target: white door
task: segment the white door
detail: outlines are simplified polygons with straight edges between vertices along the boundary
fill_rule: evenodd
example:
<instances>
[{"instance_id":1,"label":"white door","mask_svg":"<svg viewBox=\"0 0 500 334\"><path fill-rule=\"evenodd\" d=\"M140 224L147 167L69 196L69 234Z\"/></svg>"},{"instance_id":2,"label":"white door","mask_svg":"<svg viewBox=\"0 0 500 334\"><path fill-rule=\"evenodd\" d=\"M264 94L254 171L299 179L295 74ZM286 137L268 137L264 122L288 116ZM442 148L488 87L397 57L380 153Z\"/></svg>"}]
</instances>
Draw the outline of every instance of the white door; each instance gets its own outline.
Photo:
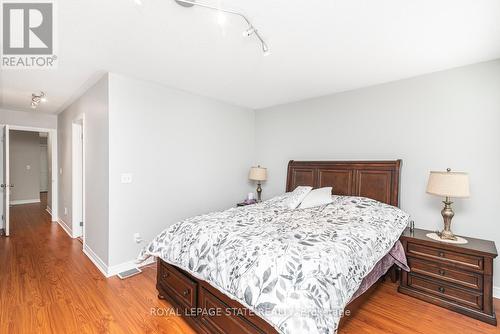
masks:
<instances>
[{"instance_id":1,"label":"white door","mask_svg":"<svg viewBox=\"0 0 500 334\"><path fill-rule=\"evenodd\" d=\"M41 145L40 148L40 192L47 192L48 190L49 173L48 166L48 153L47 146L45 145Z\"/></svg>"},{"instance_id":2,"label":"white door","mask_svg":"<svg viewBox=\"0 0 500 334\"><path fill-rule=\"evenodd\" d=\"M83 170L83 128L81 124L77 123L73 123L72 126L72 209L73 217L72 215L73 227L75 236L84 238L84 207L83 203L84 199Z\"/></svg>"},{"instance_id":3,"label":"white door","mask_svg":"<svg viewBox=\"0 0 500 334\"><path fill-rule=\"evenodd\" d=\"M6 236L9 236L10 233L9 228L9 218L10 186L9 163L9 126L5 125L3 128L3 143L2 147L3 151L3 161L2 168L3 180L1 184L2 196L2 206L3 224L5 231Z\"/></svg>"},{"instance_id":4,"label":"white door","mask_svg":"<svg viewBox=\"0 0 500 334\"><path fill-rule=\"evenodd\" d=\"M0 150L0 185L3 185L0 189L0 230L5 230L4 219L5 214L4 209L4 201L3 197L4 189L3 183L4 185L4 143L4 126L0 124L0 143L1 141Z\"/></svg>"}]
</instances>

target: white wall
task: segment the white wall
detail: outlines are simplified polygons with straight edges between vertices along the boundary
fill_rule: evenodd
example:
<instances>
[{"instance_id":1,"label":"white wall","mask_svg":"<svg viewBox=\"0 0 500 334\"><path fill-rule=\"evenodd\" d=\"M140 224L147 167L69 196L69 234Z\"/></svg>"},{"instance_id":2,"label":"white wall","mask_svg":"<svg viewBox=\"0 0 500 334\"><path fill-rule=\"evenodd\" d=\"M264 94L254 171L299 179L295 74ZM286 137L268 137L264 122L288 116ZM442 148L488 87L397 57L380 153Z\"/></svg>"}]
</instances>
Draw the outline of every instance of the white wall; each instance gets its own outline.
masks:
<instances>
[{"instance_id":1,"label":"white wall","mask_svg":"<svg viewBox=\"0 0 500 334\"><path fill-rule=\"evenodd\" d=\"M424 193L429 170L443 170L448 167L470 173L471 187L471 199L456 200L454 206L456 215L452 227L456 234L493 240L500 248L500 231L496 217L500 196L500 81L500 61L494 61L386 84L256 111L256 144L257 160L269 169L269 181L263 186L267 196L283 192L285 187L286 165L289 160L358 159L403 159L401 187L401 203L404 210L411 214L418 227L434 230L442 228L441 206L440 199ZM500 287L500 260L495 261L495 286Z\"/></svg>"},{"instance_id":2,"label":"white wall","mask_svg":"<svg viewBox=\"0 0 500 334\"><path fill-rule=\"evenodd\" d=\"M40 161L40 140L39 133L35 132L21 131L14 130L10 132L10 183L14 185L10 192L10 200L11 204L23 204L29 202L31 203L40 201L40 173L41 168Z\"/></svg>"},{"instance_id":3,"label":"white wall","mask_svg":"<svg viewBox=\"0 0 500 334\"><path fill-rule=\"evenodd\" d=\"M57 115L47 114L41 113L36 111L30 112L15 111L3 109L0 109L0 124L4 124L22 126L42 128L55 129L57 128Z\"/></svg>"},{"instance_id":4,"label":"white wall","mask_svg":"<svg viewBox=\"0 0 500 334\"><path fill-rule=\"evenodd\" d=\"M133 235L136 231L147 241L170 225L184 218L212 211L232 207L254 188L246 181L248 171L253 161L254 151L254 113L249 110L150 83L110 74L110 133L110 167L109 171L110 189L110 266L135 259L139 251L145 244L134 244ZM121 184L120 173L133 173L132 184Z\"/></svg>"},{"instance_id":5,"label":"white wall","mask_svg":"<svg viewBox=\"0 0 500 334\"><path fill-rule=\"evenodd\" d=\"M72 200L72 180L71 176L72 166L72 123L85 117L84 127L86 152L85 151L86 167L86 194L85 198L86 206L86 244L97 257L106 264L108 260L108 239L109 235L108 214L109 157L108 146L109 141L108 108L108 76L106 75L87 91L76 101L58 115L58 140L59 168L62 168L62 172L59 176L59 217L71 235L79 222L72 222L72 212L71 208Z\"/></svg>"}]
</instances>

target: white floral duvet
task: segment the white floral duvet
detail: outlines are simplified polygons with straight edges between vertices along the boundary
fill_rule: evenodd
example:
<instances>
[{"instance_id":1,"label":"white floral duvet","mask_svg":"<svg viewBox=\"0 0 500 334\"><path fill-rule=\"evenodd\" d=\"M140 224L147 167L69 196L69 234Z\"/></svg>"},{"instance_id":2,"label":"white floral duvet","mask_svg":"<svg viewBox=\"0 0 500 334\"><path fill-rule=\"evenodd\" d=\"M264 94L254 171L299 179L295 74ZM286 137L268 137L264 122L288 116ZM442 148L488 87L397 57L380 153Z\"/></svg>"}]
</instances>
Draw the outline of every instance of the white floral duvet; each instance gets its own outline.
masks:
<instances>
[{"instance_id":1,"label":"white floral duvet","mask_svg":"<svg viewBox=\"0 0 500 334\"><path fill-rule=\"evenodd\" d=\"M336 196L331 204L308 209L287 209L284 204L287 194L262 203L199 216L187 219L171 226L158 235L140 254L139 259L143 260L150 256L157 256L169 263L185 270L194 276L208 282L222 292L252 310L282 333L335 333L343 310L366 276L380 259L389 252L406 226L409 216L399 209L367 198Z\"/></svg>"}]
</instances>

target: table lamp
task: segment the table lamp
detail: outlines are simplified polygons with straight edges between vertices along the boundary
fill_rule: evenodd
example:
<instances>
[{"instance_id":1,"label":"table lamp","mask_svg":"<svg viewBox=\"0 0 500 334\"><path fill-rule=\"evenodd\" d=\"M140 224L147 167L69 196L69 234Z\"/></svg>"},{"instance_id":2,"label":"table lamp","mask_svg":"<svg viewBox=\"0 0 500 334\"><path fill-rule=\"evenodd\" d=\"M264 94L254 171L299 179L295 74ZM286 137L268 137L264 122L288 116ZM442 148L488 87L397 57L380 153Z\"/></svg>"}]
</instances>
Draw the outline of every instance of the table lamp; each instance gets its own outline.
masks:
<instances>
[{"instance_id":1,"label":"table lamp","mask_svg":"<svg viewBox=\"0 0 500 334\"><path fill-rule=\"evenodd\" d=\"M257 202L261 202L261 192L262 194L261 182L266 180L267 178L267 169L262 167L259 165L256 167L251 167L249 174L249 179L255 181L257 181Z\"/></svg>"},{"instance_id":2,"label":"table lamp","mask_svg":"<svg viewBox=\"0 0 500 334\"><path fill-rule=\"evenodd\" d=\"M429 176L426 193L440 196L445 198L444 202L444 207L441 213L444 220L444 228L442 232L438 234L441 239L450 240L457 240L457 237L451 232L451 221L454 215L451 205L451 198L464 198L470 196L469 185L469 178L467 173L459 172L452 172L449 167L446 172L435 171L431 171Z\"/></svg>"}]
</instances>

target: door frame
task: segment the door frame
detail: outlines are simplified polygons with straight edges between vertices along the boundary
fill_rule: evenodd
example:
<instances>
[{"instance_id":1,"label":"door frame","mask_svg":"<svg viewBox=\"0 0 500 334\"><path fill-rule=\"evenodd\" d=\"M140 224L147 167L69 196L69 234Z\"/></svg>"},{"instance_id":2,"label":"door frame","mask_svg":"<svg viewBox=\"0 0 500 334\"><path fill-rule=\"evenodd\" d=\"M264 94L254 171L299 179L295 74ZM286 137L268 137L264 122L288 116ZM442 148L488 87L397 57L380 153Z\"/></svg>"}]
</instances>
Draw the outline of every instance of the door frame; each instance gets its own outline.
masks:
<instances>
[{"instance_id":1,"label":"door frame","mask_svg":"<svg viewBox=\"0 0 500 334\"><path fill-rule=\"evenodd\" d=\"M51 144L51 180L52 184L51 203L52 206L50 211L51 217L51 222L58 222L58 208L59 204L58 199L59 190L58 185L58 158L57 133L57 129L45 128L38 127L22 126L7 124L0 124L0 126L9 125L9 131L17 130L18 131L41 132L45 132L49 133ZM10 222L5 221L6 225L5 227L7 233L7 225L8 223L10 228Z\"/></svg>"},{"instance_id":2,"label":"door frame","mask_svg":"<svg viewBox=\"0 0 500 334\"><path fill-rule=\"evenodd\" d=\"M10 234L10 168L9 170L10 162L10 151L10 126L5 124L1 124L0 126L3 130L2 139L4 139L2 145L3 146L2 155L3 160L2 163L2 173L4 177L2 182L3 192L4 192L2 198L1 198L3 210L2 215L3 226L2 231L7 238Z\"/></svg>"},{"instance_id":3,"label":"door frame","mask_svg":"<svg viewBox=\"0 0 500 334\"><path fill-rule=\"evenodd\" d=\"M73 237L80 237L80 230L84 248L85 246L85 221L85 163L85 120L83 114L81 118L75 119L72 123L71 145L72 153L72 174L71 178L72 186L72 213ZM81 206L81 219L83 223L81 230L74 225L79 223L77 215L78 211L74 209L78 206ZM81 154L81 168L79 171L75 162L78 159L76 153ZM76 184L81 181L81 190ZM76 146L81 146L81 151L77 149Z\"/></svg>"}]
</instances>

